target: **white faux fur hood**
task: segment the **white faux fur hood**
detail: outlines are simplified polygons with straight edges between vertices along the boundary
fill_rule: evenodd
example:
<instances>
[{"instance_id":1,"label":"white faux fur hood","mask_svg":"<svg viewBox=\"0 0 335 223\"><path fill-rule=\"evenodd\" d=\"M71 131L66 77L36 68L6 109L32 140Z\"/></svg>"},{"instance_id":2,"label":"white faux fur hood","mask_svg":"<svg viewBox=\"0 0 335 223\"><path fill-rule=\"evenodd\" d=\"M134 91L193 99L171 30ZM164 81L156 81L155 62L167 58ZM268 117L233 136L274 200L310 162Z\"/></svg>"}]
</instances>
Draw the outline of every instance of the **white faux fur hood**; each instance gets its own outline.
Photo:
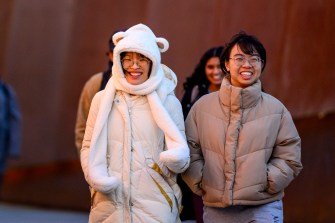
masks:
<instances>
[{"instance_id":1,"label":"white faux fur hood","mask_svg":"<svg viewBox=\"0 0 335 223\"><path fill-rule=\"evenodd\" d=\"M173 93L177 83L177 78L173 71L160 63L160 52L165 52L168 48L168 41L162 38L157 38L147 26L140 24L130 28L125 32L121 32L117 33L113 36L113 40L116 46L114 50L114 64L112 70L113 74L106 87L103 93L92 135L89 154L87 160L82 160L82 162L87 162L87 169L86 178L89 183L95 190L103 193L107 193L117 188L120 182L114 176L110 176L106 170L107 137L106 133L107 125L107 120L112 107L116 91L123 91L130 94L146 96L155 122L164 133L167 150L160 154L160 161L170 169L173 173L180 173L186 170L189 164L189 151L185 137L179 130L164 106L164 102L167 95ZM120 54L123 52L135 52L140 53L149 58L152 62L152 68L150 76L144 83L137 85L132 85L127 82L123 72L120 60Z\"/></svg>"},{"instance_id":2,"label":"white faux fur hood","mask_svg":"<svg viewBox=\"0 0 335 223\"><path fill-rule=\"evenodd\" d=\"M122 31L117 33L113 36L113 40L115 47L113 53L113 59L114 63L112 68L113 76L122 87L122 90L126 92L131 94L146 95L156 89L164 77L164 73L161 66L161 53L167 51L169 44L167 40L163 38L157 37L154 34L148 27L142 24L138 24L130 28L124 32ZM151 72L148 80L143 83L139 85L133 85L128 83L125 77L121 62L120 54L124 52L134 52L139 53L145 56L151 60L152 64Z\"/></svg>"}]
</instances>

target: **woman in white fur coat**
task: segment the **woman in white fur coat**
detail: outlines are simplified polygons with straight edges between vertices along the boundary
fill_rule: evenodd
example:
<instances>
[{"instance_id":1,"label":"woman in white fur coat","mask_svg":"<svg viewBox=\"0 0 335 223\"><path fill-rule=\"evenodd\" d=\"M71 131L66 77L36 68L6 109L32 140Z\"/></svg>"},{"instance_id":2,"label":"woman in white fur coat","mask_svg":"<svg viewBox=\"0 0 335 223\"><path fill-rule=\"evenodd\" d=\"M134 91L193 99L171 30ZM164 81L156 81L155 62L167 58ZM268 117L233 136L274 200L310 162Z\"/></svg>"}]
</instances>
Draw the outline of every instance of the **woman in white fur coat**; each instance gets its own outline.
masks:
<instances>
[{"instance_id":1,"label":"woman in white fur coat","mask_svg":"<svg viewBox=\"0 0 335 223\"><path fill-rule=\"evenodd\" d=\"M161 63L161 52L165 52L170 47L166 39L156 37L149 27L139 23L126 31L114 34L113 39L115 45L112 72L112 76L107 85L105 90L97 93L92 102L90 110L81 151L81 163L85 177L92 190L92 204L89 222L138 223L171 223L180 222L179 215L181 208L181 193L176 181L176 175L186 170L189 164L189 150L185 139L184 124L181 105L174 92L177 82L177 78L173 71Z\"/></svg>"}]
</instances>

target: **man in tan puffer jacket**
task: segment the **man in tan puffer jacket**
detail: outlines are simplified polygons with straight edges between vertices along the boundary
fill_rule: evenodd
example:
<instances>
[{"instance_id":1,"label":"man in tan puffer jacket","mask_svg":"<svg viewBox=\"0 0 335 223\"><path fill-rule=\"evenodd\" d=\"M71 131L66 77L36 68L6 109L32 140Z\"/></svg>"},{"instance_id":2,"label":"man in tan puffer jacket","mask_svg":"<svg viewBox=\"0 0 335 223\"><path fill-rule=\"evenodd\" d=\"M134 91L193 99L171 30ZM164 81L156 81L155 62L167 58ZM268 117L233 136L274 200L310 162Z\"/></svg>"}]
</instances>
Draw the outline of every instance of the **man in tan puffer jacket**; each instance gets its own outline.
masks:
<instances>
[{"instance_id":1,"label":"man in tan puffer jacket","mask_svg":"<svg viewBox=\"0 0 335 223\"><path fill-rule=\"evenodd\" d=\"M289 112L281 102L272 96L263 92L259 78L266 64L266 54L263 45L254 37L240 32L226 45L221 60L223 71L228 74L224 79L219 91L204 96L195 103L187 117L185 126L191 157L190 166L182 176L194 193L202 196L204 205L204 223L222 222L219 220L224 218L226 222L283 222L283 216L282 199L284 195L284 190L300 172L302 168L301 159L301 141Z\"/></svg>"}]
</instances>

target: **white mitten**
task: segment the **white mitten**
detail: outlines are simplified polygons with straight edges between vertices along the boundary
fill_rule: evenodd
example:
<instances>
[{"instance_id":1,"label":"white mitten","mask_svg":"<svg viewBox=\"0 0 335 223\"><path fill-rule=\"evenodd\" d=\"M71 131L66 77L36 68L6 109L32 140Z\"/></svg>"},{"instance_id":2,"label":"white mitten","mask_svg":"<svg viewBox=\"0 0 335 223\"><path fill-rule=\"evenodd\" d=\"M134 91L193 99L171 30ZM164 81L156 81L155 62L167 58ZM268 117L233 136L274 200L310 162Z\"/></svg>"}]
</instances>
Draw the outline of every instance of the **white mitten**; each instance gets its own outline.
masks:
<instances>
[{"instance_id":1,"label":"white mitten","mask_svg":"<svg viewBox=\"0 0 335 223\"><path fill-rule=\"evenodd\" d=\"M120 185L120 182L118 178L111 176L103 176L95 177L91 175L90 177L89 175L90 181L90 186L95 190L105 194L111 193L114 190Z\"/></svg>"},{"instance_id":2,"label":"white mitten","mask_svg":"<svg viewBox=\"0 0 335 223\"><path fill-rule=\"evenodd\" d=\"M172 171L175 173L181 173L185 171L188 167L190 162L190 158L189 149L187 148L174 148L176 149L172 149L164 151L160 153L160 161L165 165Z\"/></svg>"}]
</instances>

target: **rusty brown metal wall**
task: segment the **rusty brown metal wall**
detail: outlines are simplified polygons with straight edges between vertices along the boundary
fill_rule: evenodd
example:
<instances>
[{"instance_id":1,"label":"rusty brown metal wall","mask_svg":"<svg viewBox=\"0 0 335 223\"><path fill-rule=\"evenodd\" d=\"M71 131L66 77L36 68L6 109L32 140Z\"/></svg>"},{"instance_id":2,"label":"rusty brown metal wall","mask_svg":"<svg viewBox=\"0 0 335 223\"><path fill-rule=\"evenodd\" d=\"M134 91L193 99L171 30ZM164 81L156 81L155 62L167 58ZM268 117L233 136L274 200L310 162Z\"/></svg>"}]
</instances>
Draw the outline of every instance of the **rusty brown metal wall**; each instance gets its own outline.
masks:
<instances>
[{"instance_id":1,"label":"rusty brown metal wall","mask_svg":"<svg viewBox=\"0 0 335 223\"><path fill-rule=\"evenodd\" d=\"M304 169L295 181L285 190L284 207L285 222L298 223L298 222L315 223L315 222L322 223L335 222L335 206L334 202L335 196L335 192L333 189L335 186L335 170L334 166L335 160L335 152L334 148L335 142L335 113L324 116L323 118L316 117L312 117L301 119L295 121L298 130L302 139L302 161L304 165Z\"/></svg>"},{"instance_id":2,"label":"rusty brown metal wall","mask_svg":"<svg viewBox=\"0 0 335 223\"><path fill-rule=\"evenodd\" d=\"M320 118L310 124L308 119L335 113L335 70L333 55L335 48L335 0L316 0L312 1L298 0L293 1L245 0L234 1L224 0L167 0L163 1L151 0L142 1L128 0L103 0L99 1L79 0L61 0L55 1L33 0L0 0L0 72L4 80L12 84L17 93L23 113L23 145L22 156L19 160L10 162L10 168L43 164L69 160L78 160L74 144L74 125L78 100L81 89L86 80L94 73L104 70L107 64L105 53L107 49L107 41L111 32L116 29L125 28L142 22L152 28L156 35L167 38L170 43L170 49L162 55L163 62L172 68L179 78L177 96L182 97L182 84L187 76L191 73L203 52L210 47L224 44L234 34L242 30L255 35L264 43L268 53L268 63L262 79L265 90L283 102L291 112L294 118L301 123L306 122L299 130L303 136L314 135L330 142L325 142L329 149L335 149L334 141L324 132L312 127L325 124ZM320 150L324 153L328 152L320 141L313 141L316 148L303 149L303 154L310 156L312 151ZM321 166L313 165L313 171L323 171ZM301 186L309 182L306 176L303 183L295 185ZM308 167L302 173L307 175ZM312 158L305 161L312 162Z\"/></svg>"}]
</instances>

